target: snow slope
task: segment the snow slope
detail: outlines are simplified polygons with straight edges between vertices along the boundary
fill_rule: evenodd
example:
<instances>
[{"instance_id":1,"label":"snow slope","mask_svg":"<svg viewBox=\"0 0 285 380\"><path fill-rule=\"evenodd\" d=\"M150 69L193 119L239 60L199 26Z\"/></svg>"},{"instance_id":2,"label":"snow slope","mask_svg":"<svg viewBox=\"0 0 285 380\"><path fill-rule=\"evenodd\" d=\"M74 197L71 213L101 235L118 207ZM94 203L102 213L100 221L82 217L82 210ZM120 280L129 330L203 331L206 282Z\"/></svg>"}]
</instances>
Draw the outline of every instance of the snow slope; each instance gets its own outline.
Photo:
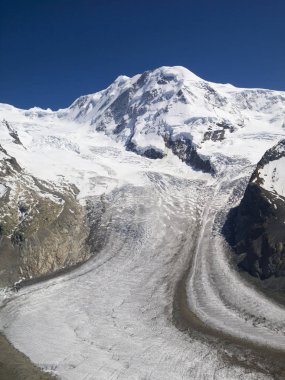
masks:
<instances>
[{"instance_id":1,"label":"snow slope","mask_svg":"<svg viewBox=\"0 0 285 380\"><path fill-rule=\"evenodd\" d=\"M260 159L264 152L281 139L284 135L285 93L278 91L255 89L240 89L228 84L217 84L205 81L195 75L183 67L164 67L130 78L121 75L106 89L97 93L80 97L69 108L57 111L43 110L35 107L29 110L20 110L8 105L0 105L0 119L6 119L19 136L24 145L28 150L25 155L23 147L14 143L4 123L1 127L1 140L5 142L3 146L8 148L7 143L20 161L19 154L31 157L30 151L53 150L53 154L66 155L75 160L83 155L87 144L94 140L94 131L102 132L102 138L106 135L126 148L147 156L146 152L152 149L160 156L168 156L170 149L170 142L183 141L192 144L202 158L209 158L214 168L218 171L220 162L226 157L241 159L245 159L254 164ZM53 177L57 168L48 166L42 172L42 176ZM84 145L83 152L78 152L80 143ZM39 173L34 162L32 169ZM67 160L69 164L73 161Z\"/></svg>"},{"instance_id":2,"label":"snow slope","mask_svg":"<svg viewBox=\"0 0 285 380\"><path fill-rule=\"evenodd\" d=\"M270 162L260 173L260 175L264 178L264 182L262 187L269 191L272 191L277 193L284 197L285 195L285 178L284 174L285 162L285 158L283 157L276 162Z\"/></svg>"},{"instance_id":3,"label":"snow slope","mask_svg":"<svg viewBox=\"0 0 285 380\"><path fill-rule=\"evenodd\" d=\"M270 150L264 158L264 165L262 162L257 175L261 183L260 182L261 187L268 191L272 192L285 198L285 145L285 140L281 140L275 147Z\"/></svg>"},{"instance_id":4,"label":"snow slope","mask_svg":"<svg viewBox=\"0 0 285 380\"><path fill-rule=\"evenodd\" d=\"M59 116L83 123L88 123L96 130L101 131L118 141L122 141L126 144L131 142L140 154L151 148L163 154L167 153L167 140L188 139L193 142L201 156L211 156L213 163L217 154L241 157L246 157L253 162L264 153L265 149L284 135L285 96L283 92L257 89L238 89L228 84L222 85L204 81L182 67L163 67L156 70L139 75L132 78L120 77L107 89L96 94L78 98L68 109L57 112Z\"/></svg>"},{"instance_id":5,"label":"snow slope","mask_svg":"<svg viewBox=\"0 0 285 380\"><path fill-rule=\"evenodd\" d=\"M20 110L8 105L0 105L0 119L6 119L13 128L12 136L5 123L0 124L1 145L30 173L39 178L61 184L67 182L78 186L80 203L91 205L101 238L101 249L95 257L81 267L61 277L24 288L17 293L3 292L0 327L15 346L43 368L69 380L94 379L268 379L282 375L273 350L285 351L285 309L253 288L235 270L220 232L227 211L240 200L252 171L264 152L284 137L285 92L256 89L239 89L227 84L215 84L203 80L182 67L163 67L131 78L120 76L105 90L79 98L68 108L56 111L38 109ZM177 292L183 293L177 284L184 277L187 310L180 317L187 320L188 326L184 332L177 329ZM210 162L215 174L197 170L199 160ZM202 322L204 332L194 330L196 317ZM97 209L105 209L98 222ZM211 328L213 340L206 334L207 328ZM279 180L274 183L276 189L282 185ZM21 143L15 143L15 132ZM232 343L224 343L224 336Z\"/></svg>"}]
</instances>

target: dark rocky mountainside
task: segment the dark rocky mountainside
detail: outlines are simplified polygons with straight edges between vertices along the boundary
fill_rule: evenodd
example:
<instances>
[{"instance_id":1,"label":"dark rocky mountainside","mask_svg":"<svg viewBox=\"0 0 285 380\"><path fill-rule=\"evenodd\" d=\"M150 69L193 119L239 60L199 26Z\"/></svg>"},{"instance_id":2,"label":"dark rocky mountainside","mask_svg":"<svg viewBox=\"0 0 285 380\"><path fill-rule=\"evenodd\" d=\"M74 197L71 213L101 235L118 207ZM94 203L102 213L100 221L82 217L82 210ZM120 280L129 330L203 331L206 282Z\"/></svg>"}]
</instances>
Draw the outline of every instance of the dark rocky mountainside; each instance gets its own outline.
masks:
<instances>
[{"instance_id":1,"label":"dark rocky mountainside","mask_svg":"<svg viewBox=\"0 0 285 380\"><path fill-rule=\"evenodd\" d=\"M233 244L237 253L243 255L239 266L244 269L254 276L264 279L274 276L285 276L285 206L284 187L285 168L284 164L285 160L285 140L283 140L266 152L258 164L250 180L239 206L235 211L233 219Z\"/></svg>"}]
</instances>

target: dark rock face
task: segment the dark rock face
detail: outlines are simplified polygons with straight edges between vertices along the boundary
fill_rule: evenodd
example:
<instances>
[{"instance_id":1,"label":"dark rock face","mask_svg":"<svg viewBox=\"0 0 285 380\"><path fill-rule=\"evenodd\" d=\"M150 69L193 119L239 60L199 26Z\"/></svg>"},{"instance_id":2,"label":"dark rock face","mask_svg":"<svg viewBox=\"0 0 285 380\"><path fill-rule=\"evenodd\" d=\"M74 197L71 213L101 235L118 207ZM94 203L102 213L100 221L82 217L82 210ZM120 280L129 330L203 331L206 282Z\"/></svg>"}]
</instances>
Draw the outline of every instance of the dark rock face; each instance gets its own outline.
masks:
<instances>
[{"instance_id":1,"label":"dark rock face","mask_svg":"<svg viewBox=\"0 0 285 380\"><path fill-rule=\"evenodd\" d=\"M209 131L205 132L203 141L211 140L214 141L220 141L224 140L225 136L225 131L223 130L216 130L214 131Z\"/></svg>"},{"instance_id":2,"label":"dark rock face","mask_svg":"<svg viewBox=\"0 0 285 380\"><path fill-rule=\"evenodd\" d=\"M5 125L8 130L9 133L12 138L14 143L19 145L23 145L19 138L17 131L13 129L11 125L5 120L3 120L3 124Z\"/></svg>"},{"instance_id":3,"label":"dark rock face","mask_svg":"<svg viewBox=\"0 0 285 380\"><path fill-rule=\"evenodd\" d=\"M196 170L200 170L209 173L214 174L214 170L210 162L210 160L201 158L197 152L195 147L190 139L182 137L175 140L170 139L166 139L165 142L167 147L184 162L191 167Z\"/></svg>"},{"instance_id":4,"label":"dark rock face","mask_svg":"<svg viewBox=\"0 0 285 380\"><path fill-rule=\"evenodd\" d=\"M225 139L225 133L227 129L230 133L233 133L235 130L234 126L226 123L227 122L218 122L220 123L216 123L216 125L217 129L213 130L212 131L212 127L209 128L207 132L204 133L204 136L203 141L211 140L214 141L221 141Z\"/></svg>"},{"instance_id":5,"label":"dark rock face","mask_svg":"<svg viewBox=\"0 0 285 380\"><path fill-rule=\"evenodd\" d=\"M143 151L138 150L135 144L131 141L129 141L126 145L126 149L133 152L145 157L152 159L160 159L164 157L163 153L156 150L152 148L150 148L142 152Z\"/></svg>"},{"instance_id":6,"label":"dark rock face","mask_svg":"<svg viewBox=\"0 0 285 380\"><path fill-rule=\"evenodd\" d=\"M285 231L284 227L285 209L285 200L273 199L270 193L260 187L256 184L250 183L247 188L245 194L237 211L235 227L235 246L238 254L245 253L245 256L239 265L251 274L260 278L265 279L273 275L278 276L285 276ZM276 209L273 205L277 205Z\"/></svg>"},{"instance_id":7,"label":"dark rock face","mask_svg":"<svg viewBox=\"0 0 285 380\"><path fill-rule=\"evenodd\" d=\"M164 138L166 147L172 151L174 155L178 156L180 159L195 170L200 170L209 173L214 174L215 172L210 162L210 160L201 158L197 152L195 147L190 139L182 137L178 139L172 140L170 136L166 135ZM130 140L126 145L126 149L151 159L162 159L164 156L163 152L150 148L142 152L143 151L138 150L135 144Z\"/></svg>"},{"instance_id":8,"label":"dark rock face","mask_svg":"<svg viewBox=\"0 0 285 380\"><path fill-rule=\"evenodd\" d=\"M240 204L237 209L231 212L231 239L228 239L233 246L237 254L243 255L239 265L243 269L252 275L262 279L266 279L272 276L285 276L285 198L274 191L270 191L262 187L263 179L258 172L271 161L276 161L280 158L285 156L285 140L282 140L279 144L267 151L259 163L250 180Z\"/></svg>"}]
</instances>

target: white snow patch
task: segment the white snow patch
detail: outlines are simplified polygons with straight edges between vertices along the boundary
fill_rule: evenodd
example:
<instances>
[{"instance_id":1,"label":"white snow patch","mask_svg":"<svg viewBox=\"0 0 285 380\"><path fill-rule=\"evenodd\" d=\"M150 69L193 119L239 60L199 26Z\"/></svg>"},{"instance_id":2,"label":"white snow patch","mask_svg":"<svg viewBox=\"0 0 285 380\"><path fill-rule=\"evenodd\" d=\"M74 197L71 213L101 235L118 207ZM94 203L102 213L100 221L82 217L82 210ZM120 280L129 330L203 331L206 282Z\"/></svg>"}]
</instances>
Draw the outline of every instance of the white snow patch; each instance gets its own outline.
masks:
<instances>
[{"instance_id":1,"label":"white snow patch","mask_svg":"<svg viewBox=\"0 0 285 380\"><path fill-rule=\"evenodd\" d=\"M4 185L0 183L0 198L2 198L5 194L7 191L7 187Z\"/></svg>"},{"instance_id":2,"label":"white snow patch","mask_svg":"<svg viewBox=\"0 0 285 380\"><path fill-rule=\"evenodd\" d=\"M285 197L285 157L282 157L277 160L271 161L267 164L259 171L259 175L262 179L262 182L261 186L265 189L269 191L274 192L284 197Z\"/></svg>"}]
</instances>

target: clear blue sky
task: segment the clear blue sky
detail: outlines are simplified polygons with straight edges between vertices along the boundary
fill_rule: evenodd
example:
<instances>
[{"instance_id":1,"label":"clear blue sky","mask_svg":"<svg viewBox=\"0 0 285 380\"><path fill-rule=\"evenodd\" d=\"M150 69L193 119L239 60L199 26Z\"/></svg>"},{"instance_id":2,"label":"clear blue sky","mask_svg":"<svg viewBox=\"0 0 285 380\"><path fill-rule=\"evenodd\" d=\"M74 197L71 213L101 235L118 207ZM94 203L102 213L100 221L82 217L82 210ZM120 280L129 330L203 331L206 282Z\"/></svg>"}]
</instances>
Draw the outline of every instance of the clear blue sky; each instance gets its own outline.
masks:
<instances>
[{"instance_id":1,"label":"clear blue sky","mask_svg":"<svg viewBox=\"0 0 285 380\"><path fill-rule=\"evenodd\" d=\"M95 92L107 86L120 74L131 75L164 65L183 65L203 78L215 82L228 82L241 87L259 87L285 90L285 0L279 0L89 0L0 0L0 102L12 104L19 107L26 108L36 105L55 109L65 107L80 95Z\"/></svg>"}]
</instances>

